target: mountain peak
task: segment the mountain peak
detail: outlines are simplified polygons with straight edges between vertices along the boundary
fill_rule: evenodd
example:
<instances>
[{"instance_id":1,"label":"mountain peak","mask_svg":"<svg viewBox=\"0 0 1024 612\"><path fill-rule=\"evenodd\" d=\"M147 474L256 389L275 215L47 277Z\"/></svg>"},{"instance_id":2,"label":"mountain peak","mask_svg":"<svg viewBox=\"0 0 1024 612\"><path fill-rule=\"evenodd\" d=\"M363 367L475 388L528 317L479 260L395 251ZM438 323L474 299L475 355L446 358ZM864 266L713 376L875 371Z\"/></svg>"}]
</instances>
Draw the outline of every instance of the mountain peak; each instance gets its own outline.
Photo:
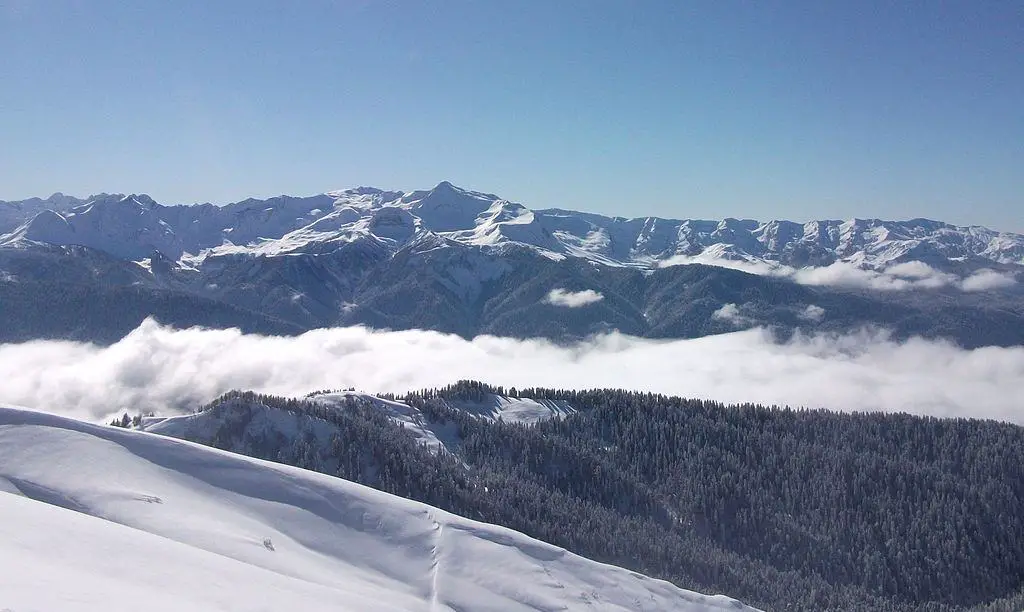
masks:
<instances>
[{"instance_id":1,"label":"mountain peak","mask_svg":"<svg viewBox=\"0 0 1024 612\"><path fill-rule=\"evenodd\" d=\"M122 197L120 201L124 203L136 205L147 208L152 208L158 205L151 197L146 194L135 194L133 193Z\"/></svg>"}]
</instances>

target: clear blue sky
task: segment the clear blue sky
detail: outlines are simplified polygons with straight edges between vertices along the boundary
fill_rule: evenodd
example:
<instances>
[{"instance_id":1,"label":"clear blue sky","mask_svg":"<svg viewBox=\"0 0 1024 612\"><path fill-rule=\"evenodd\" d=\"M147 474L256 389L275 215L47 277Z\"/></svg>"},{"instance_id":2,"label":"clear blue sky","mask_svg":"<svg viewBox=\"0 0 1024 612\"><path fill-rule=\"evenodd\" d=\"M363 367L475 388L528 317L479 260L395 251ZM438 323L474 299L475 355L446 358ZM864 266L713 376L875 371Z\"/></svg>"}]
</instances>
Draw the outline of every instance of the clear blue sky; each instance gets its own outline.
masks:
<instances>
[{"instance_id":1,"label":"clear blue sky","mask_svg":"<svg viewBox=\"0 0 1024 612\"><path fill-rule=\"evenodd\" d=\"M359 184L402 189L427 188L444 179L538 207L558 206L628 216L792 218L925 217L1024 231L1024 2L1014 1L655 1L549 0L535 2L233 1L0 0L0 200L53 193L146 192L162 202L228 201L286 193L300 195Z\"/></svg>"}]
</instances>

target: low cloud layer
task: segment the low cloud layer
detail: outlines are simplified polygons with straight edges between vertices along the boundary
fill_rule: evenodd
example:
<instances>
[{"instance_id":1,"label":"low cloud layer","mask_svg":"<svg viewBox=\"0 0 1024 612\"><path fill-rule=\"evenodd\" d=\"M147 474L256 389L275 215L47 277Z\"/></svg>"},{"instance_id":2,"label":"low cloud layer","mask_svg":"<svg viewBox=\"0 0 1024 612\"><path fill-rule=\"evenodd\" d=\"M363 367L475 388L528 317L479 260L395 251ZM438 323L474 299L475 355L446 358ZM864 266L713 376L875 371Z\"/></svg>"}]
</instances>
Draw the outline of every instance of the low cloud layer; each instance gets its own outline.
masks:
<instances>
[{"instance_id":1,"label":"low cloud layer","mask_svg":"<svg viewBox=\"0 0 1024 612\"><path fill-rule=\"evenodd\" d=\"M422 331L377 332L359 328L319 329L294 338L261 337L232 330L172 330L148 321L124 339L109 347L58 341L40 341L0 347L0 402L100 421L122 411L152 410L161 413L189 410L230 389L249 389L295 397L315 389L353 386L366 391L395 392L444 385L466 377L501 385L570 388L618 387L725 401L828 408L850 411L902 411L940 416L984 417L1024 423L1018 390L1024 387L1024 348L988 348L964 350L943 342L916 340L898 343L877 332L835 336L800 336L785 344L774 343L766 332L756 329L692 340L655 341L611 334L567 348L544 341L483 337L470 341L454 336Z\"/></svg>"},{"instance_id":2,"label":"low cloud layer","mask_svg":"<svg viewBox=\"0 0 1024 612\"><path fill-rule=\"evenodd\" d=\"M545 299L546 302L553 305L571 308L578 308L601 301L605 297L600 293L589 289L577 292L573 292L561 288L557 288L550 291Z\"/></svg>"},{"instance_id":3,"label":"low cloud layer","mask_svg":"<svg viewBox=\"0 0 1024 612\"><path fill-rule=\"evenodd\" d=\"M889 266L883 270L866 269L849 262L838 261L828 266L797 268L770 262L734 260L700 255L695 257L685 256L676 256L665 261L661 267L692 264L701 264L734 269L753 274L786 278L803 285L840 287L886 291L897 291L951 287L967 292L985 291L1010 287L1018 284L1014 274L987 269L980 269L965 277L943 272L919 261L907 262Z\"/></svg>"}]
</instances>

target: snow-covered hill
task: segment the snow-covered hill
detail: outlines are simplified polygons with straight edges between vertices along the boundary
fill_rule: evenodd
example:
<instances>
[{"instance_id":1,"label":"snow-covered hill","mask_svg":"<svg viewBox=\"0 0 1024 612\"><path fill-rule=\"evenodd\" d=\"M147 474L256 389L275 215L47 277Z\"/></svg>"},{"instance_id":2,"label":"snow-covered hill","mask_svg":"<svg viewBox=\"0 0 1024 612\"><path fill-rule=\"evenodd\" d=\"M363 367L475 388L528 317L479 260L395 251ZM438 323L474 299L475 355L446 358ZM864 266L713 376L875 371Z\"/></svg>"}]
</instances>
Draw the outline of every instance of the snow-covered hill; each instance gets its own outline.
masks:
<instances>
[{"instance_id":1,"label":"snow-covered hill","mask_svg":"<svg viewBox=\"0 0 1024 612\"><path fill-rule=\"evenodd\" d=\"M323 419L311 416L300 411L287 411L256 402L238 399L222 403L197 413L165 417L142 417L139 428L148 432L210 444L221 438L223 428L239 428L236 434L239 441L278 439L291 442L303 438L315 439L317 448L328 448L331 437L337 433L339 427ZM414 437L416 441L433 450L442 449L452 450L459 440L454 426L434 423L417 408L407 403L356 391L337 391L309 395L307 399L332 411L346 411L351 402L371 406ZM438 399L445 405L479 419L511 423L534 424L544 420L571 414L577 411L565 401L539 400L486 393L476 400ZM240 452L244 448L230 448Z\"/></svg>"},{"instance_id":2,"label":"snow-covered hill","mask_svg":"<svg viewBox=\"0 0 1024 612\"><path fill-rule=\"evenodd\" d=\"M81 244L131 259L142 259L157 250L173 260L197 261L209 256L245 253L263 255L321 253L352 241L370 240L393 252L418 241L450 242L490 249L520 244L552 258L579 257L603 264L649 268L680 260L708 261L769 262L792 267L825 266L839 262L877 270L916 260L941 269L953 264L973 266L1024 265L1024 236L974 226L962 227L929 220L889 221L869 219L761 222L728 218L719 221L610 217L559 209L533 210L491 194L469 191L443 181L432 189L407 193L362 187L305 198L282 196L265 200L249 200L225 206L161 206L140 195L96 197L68 211L55 210L40 211L43 201L0 203L0 216L23 216L23 224L0 239L0 243L11 245L25 240L64 245Z\"/></svg>"},{"instance_id":3,"label":"snow-covered hill","mask_svg":"<svg viewBox=\"0 0 1024 612\"><path fill-rule=\"evenodd\" d=\"M700 595L623 569L590 561L510 530L473 521L339 479L223 452L162 436L95 425L30 411L0 407L0 606L13 610L443 610L749 610L728 597Z\"/></svg>"},{"instance_id":4,"label":"snow-covered hill","mask_svg":"<svg viewBox=\"0 0 1024 612\"><path fill-rule=\"evenodd\" d=\"M87 201L57 192L47 198L32 198L25 200L5 202L0 200L0 235L13 231L20 225L44 211L49 210L57 212L64 212L81 205ZM102 195L92 197L94 198L103 197Z\"/></svg>"}]
</instances>

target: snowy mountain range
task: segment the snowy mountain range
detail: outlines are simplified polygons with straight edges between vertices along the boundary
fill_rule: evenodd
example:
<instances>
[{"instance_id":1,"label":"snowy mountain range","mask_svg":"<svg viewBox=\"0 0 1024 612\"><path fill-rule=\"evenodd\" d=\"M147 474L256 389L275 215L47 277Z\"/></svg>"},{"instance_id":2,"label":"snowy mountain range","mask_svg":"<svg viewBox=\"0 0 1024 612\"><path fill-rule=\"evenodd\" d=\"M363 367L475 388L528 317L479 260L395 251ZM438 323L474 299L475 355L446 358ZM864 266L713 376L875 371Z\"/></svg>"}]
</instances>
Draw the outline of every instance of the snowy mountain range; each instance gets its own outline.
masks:
<instances>
[{"instance_id":1,"label":"snowy mountain range","mask_svg":"<svg viewBox=\"0 0 1024 612\"><path fill-rule=\"evenodd\" d=\"M695 337L761 325L788 334L798 329L845 331L869 325L889 328L898 336L946 337L966 346L1024 344L1024 235L922 220L789 221L629 219L556 209L534 210L494 195L468 190L443 182L429 190L405 192L362 187L307 197L283 196L224 205L164 206L143 195L100 195L82 201L59 193L49 198L0 203L0 314L8 323L0 341L53 337L113 342L151 315L169 324L239 327L250 332L289 334L325 326L354 325L396 329L433 329L469 337L486 334L571 340L611 330L646 337Z\"/></svg>"},{"instance_id":2,"label":"snowy mountain range","mask_svg":"<svg viewBox=\"0 0 1024 612\"><path fill-rule=\"evenodd\" d=\"M876 219L824 220L803 223L781 220L763 222L728 218L718 221L611 217L559 209L533 210L495 195L467 190L443 181L431 190L404 192L362 187L307 197L282 196L265 200L252 199L227 205L163 206L144 195L99 195L83 201L57 194L48 199L0 203L0 244L13 245L23 241L86 246L129 259L144 259L156 252L173 261L196 262L210 256L241 254L272 256L305 253L323 253L355 241L364 241L393 253L404 247L431 248L451 243L492 249L522 244L552 259L576 257L607 265L655 268L680 258L708 261L770 262L798 268L843 262L878 270L900 263L923 262L935 267L1024 265L1024 236L974 226L960 227L930 220L886 221Z\"/></svg>"},{"instance_id":3,"label":"snowy mountain range","mask_svg":"<svg viewBox=\"0 0 1024 612\"><path fill-rule=\"evenodd\" d=\"M508 529L463 518L439 509L333 477L229 453L157 435L95 425L30 411L0 406L0 558L11 560L0 574L0 604L14 610L254 610L277 609L332 610L675 610L695 612L751 609L730 597L702 595L620 568L591 561Z\"/></svg>"}]
</instances>

